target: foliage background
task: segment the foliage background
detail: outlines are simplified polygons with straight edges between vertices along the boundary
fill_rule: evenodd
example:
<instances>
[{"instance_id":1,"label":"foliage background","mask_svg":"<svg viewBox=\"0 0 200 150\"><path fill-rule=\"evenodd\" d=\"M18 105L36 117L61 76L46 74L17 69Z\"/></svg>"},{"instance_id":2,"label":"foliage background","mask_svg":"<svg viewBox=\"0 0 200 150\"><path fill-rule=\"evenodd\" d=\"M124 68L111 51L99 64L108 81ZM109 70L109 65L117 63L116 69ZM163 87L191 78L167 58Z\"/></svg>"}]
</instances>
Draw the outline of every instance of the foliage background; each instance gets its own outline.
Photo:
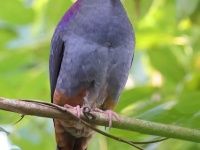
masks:
<instances>
[{"instance_id":1,"label":"foliage background","mask_svg":"<svg viewBox=\"0 0 200 150\"><path fill-rule=\"evenodd\" d=\"M200 128L200 44L200 0L189 0L122 0L129 17L135 30L137 40L135 56L127 86L116 109L116 111L122 115L152 121L198 129ZM0 0L0 97L18 98L41 99L50 102L48 71L48 60L50 45L50 40L57 23L64 13L73 3L73 1L67 0ZM11 125L21 117L17 114L0 111L0 150L25 150L30 149L55 150L55 144L52 120L43 118L33 117L26 117L20 122L13 126ZM164 142L144 146L146 150L159 150L178 149L185 150L200 149L200 145L196 143L170 139ZM89 150L110 150L114 149L118 150L122 149L131 150L131 147L96 134L94 139L89 146ZM142 141L155 139L155 136L142 135L138 133L132 133L115 129L111 129L110 133L133 141ZM5 129L11 133L8 137L2 130Z\"/></svg>"}]
</instances>

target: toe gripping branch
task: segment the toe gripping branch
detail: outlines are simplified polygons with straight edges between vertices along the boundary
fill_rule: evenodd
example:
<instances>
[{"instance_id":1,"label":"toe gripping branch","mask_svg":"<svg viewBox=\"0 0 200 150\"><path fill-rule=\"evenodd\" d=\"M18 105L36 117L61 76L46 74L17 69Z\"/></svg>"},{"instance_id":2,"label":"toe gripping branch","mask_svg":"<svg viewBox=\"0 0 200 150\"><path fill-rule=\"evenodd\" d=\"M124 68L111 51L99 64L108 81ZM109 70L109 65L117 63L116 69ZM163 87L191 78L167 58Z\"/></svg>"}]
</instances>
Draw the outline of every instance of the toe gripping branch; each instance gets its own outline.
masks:
<instances>
[{"instance_id":1,"label":"toe gripping branch","mask_svg":"<svg viewBox=\"0 0 200 150\"><path fill-rule=\"evenodd\" d=\"M120 120L120 119L119 115L111 110L108 110L104 111L100 109L96 108L92 109L89 107L85 106L84 108L83 106L83 111L82 111L84 115L88 120L92 120L96 119L96 115L93 113L91 112L99 112L105 114L107 114L109 119L109 125L108 123L109 130L112 126L112 119L113 115L119 122Z\"/></svg>"},{"instance_id":2,"label":"toe gripping branch","mask_svg":"<svg viewBox=\"0 0 200 150\"><path fill-rule=\"evenodd\" d=\"M83 107L83 111L82 111L85 117L89 120L95 120L96 118L96 116L93 112L92 114L92 109L88 107Z\"/></svg>"}]
</instances>

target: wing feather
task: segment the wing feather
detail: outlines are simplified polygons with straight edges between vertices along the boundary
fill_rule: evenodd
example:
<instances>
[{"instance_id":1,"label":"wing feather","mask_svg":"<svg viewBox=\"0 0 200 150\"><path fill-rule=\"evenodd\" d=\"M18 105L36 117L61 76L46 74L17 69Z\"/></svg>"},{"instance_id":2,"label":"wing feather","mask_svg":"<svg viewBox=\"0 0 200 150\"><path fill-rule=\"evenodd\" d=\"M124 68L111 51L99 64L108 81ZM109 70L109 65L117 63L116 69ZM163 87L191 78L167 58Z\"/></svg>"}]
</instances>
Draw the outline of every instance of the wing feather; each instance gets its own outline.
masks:
<instances>
[{"instance_id":1,"label":"wing feather","mask_svg":"<svg viewBox=\"0 0 200 150\"><path fill-rule=\"evenodd\" d=\"M51 90L51 100L53 103L53 95L56 87L57 79L59 74L62 61L63 57L64 49L64 43L61 37L61 36L54 34L53 38L52 38L50 54L49 63L50 82Z\"/></svg>"}]
</instances>

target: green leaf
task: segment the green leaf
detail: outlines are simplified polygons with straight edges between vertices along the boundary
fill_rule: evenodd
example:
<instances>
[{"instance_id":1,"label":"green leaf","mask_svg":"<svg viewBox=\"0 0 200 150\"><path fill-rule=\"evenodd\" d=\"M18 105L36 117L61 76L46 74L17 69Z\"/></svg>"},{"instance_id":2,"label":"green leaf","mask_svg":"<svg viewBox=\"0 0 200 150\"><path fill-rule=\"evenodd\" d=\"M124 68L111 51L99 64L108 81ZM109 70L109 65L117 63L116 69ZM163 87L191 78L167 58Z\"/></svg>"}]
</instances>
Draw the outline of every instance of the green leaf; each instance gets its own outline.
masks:
<instances>
[{"instance_id":1,"label":"green leaf","mask_svg":"<svg viewBox=\"0 0 200 150\"><path fill-rule=\"evenodd\" d=\"M182 80L185 74L185 72L184 68L181 63L179 63L178 59L176 57L173 53L171 49L163 47L159 47L161 48L155 48L154 50L148 51L149 58L152 65L156 70L160 71L165 78L171 80L176 83Z\"/></svg>"},{"instance_id":2,"label":"green leaf","mask_svg":"<svg viewBox=\"0 0 200 150\"><path fill-rule=\"evenodd\" d=\"M194 114L199 112L200 104L199 97L200 99L200 92L190 92L186 93L183 93L179 98L179 100L177 104L174 108L176 111L181 112L181 113L186 115L190 115L192 116Z\"/></svg>"},{"instance_id":3,"label":"green leaf","mask_svg":"<svg viewBox=\"0 0 200 150\"><path fill-rule=\"evenodd\" d=\"M143 86L145 87L136 87L132 89L128 90L125 90L122 95L117 106L115 110L116 112L120 112L124 109L132 105L138 101L140 101L151 97L152 95L156 90L156 88L147 86Z\"/></svg>"}]
</instances>

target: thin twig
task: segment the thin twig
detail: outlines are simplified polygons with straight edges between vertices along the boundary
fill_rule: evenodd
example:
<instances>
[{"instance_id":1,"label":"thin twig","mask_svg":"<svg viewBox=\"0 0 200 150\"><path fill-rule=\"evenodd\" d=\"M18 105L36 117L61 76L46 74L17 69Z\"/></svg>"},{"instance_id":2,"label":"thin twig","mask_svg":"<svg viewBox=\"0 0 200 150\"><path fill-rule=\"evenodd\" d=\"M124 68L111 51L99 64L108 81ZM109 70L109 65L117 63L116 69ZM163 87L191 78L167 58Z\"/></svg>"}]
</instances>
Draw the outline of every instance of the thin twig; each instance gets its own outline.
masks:
<instances>
[{"instance_id":1,"label":"thin twig","mask_svg":"<svg viewBox=\"0 0 200 150\"><path fill-rule=\"evenodd\" d=\"M160 139L148 141L138 142L132 141L128 141L135 144L149 144L161 142L166 140L170 138L162 138Z\"/></svg>"},{"instance_id":2,"label":"thin twig","mask_svg":"<svg viewBox=\"0 0 200 150\"><path fill-rule=\"evenodd\" d=\"M13 126L20 122L25 116L26 115L21 115L21 118L19 120L12 124Z\"/></svg>"}]
</instances>

